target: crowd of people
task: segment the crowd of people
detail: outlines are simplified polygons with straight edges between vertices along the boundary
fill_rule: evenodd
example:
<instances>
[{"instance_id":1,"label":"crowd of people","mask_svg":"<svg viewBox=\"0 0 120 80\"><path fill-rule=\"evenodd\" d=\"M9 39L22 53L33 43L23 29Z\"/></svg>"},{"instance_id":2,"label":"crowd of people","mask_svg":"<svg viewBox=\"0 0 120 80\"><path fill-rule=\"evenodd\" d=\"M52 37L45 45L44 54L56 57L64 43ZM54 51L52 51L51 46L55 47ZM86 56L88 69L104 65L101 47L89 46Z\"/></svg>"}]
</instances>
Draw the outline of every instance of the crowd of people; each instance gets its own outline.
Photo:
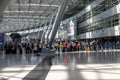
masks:
<instances>
[{"instance_id":1,"label":"crowd of people","mask_svg":"<svg viewBox=\"0 0 120 80\"><path fill-rule=\"evenodd\" d=\"M77 51L82 50L80 51L85 50L85 51L96 50L104 49L107 48L105 49L112 48L110 49L115 48L120 48L120 42L101 42L97 40L87 41L89 40L82 40L84 41L76 40L71 40L67 41L55 41L51 47L50 48L47 42L34 41L30 42L19 43L17 42L6 42L4 45L4 50L6 54L13 53L23 53L21 52L25 51L25 53L32 53L32 52L36 54L41 53L43 47L44 48L49 48L54 51L58 51L61 52L59 51L66 52L73 51Z\"/></svg>"},{"instance_id":2,"label":"crowd of people","mask_svg":"<svg viewBox=\"0 0 120 80\"><path fill-rule=\"evenodd\" d=\"M120 42L119 41L113 42L105 41L105 42L97 40L90 40L92 41L86 40L81 40L83 41L77 40L72 40L68 41L64 41L60 42L59 41L54 43L54 48L55 50L60 51L61 49L62 52L77 51L92 51L90 50L94 51L108 49L120 49Z\"/></svg>"},{"instance_id":3,"label":"crowd of people","mask_svg":"<svg viewBox=\"0 0 120 80\"><path fill-rule=\"evenodd\" d=\"M31 53L34 52L36 54L41 53L42 49L42 47L46 46L46 44L44 43L39 42L41 41L35 41L31 42L24 42L22 43L18 42L20 43L16 42L6 42L4 45L4 50L6 54L13 53L14 54L19 53L23 53L24 50L26 54L27 53Z\"/></svg>"},{"instance_id":4,"label":"crowd of people","mask_svg":"<svg viewBox=\"0 0 120 80\"><path fill-rule=\"evenodd\" d=\"M54 47L53 46L54 50L56 50L60 51L61 50L63 52L76 51L81 50L85 50L89 49L89 43L87 41L85 42L80 41L76 40L72 40L68 41L60 41L62 42L59 41L54 43L53 45Z\"/></svg>"},{"instance_id":5,"label":"crowd of people","mask_svg":"<svg viewBox=\"0 0 120 80\"><path fill-rule=\"evenodd\" d=\"M88 48L88 43L87 42L83 42L85 43L76 40L66 41L55 41L51 47L49 47L48 43L46 42L42 42L41 44L41 42L36 40L36 41L20 43L21 42L6 42L4 45L4 50L6 54L13 53L13 54L18 53L23 53L21 52L25 51L25 53L32 53L32 52L36 54L41 53L43 47L44 48L51 48L50 49L55 51L58 50L58 51L62 50L62 52L71 51L75 51L80 49L83 50Z\"/></svg>"}]
</instances>

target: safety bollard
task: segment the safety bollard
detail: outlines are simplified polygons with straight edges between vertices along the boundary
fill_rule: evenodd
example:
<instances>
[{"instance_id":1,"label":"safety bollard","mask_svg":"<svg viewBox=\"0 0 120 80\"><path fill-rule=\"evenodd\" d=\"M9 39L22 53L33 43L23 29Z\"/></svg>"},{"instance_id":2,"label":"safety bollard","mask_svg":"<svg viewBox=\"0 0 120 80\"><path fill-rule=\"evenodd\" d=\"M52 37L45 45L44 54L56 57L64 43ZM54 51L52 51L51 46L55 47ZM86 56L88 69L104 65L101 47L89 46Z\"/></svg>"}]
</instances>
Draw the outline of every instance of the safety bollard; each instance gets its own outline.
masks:
<instances>
[{"instance_id":1,"label":"safety bollard","mask_svg":"<svg viewBox=\"0 0 120 80\"><path fill-rule=\"evenodd\" d=\"M112 46L113 44L113 53L115 53L115 42L113 42Z\"/></svg>"},{"instance_id":2,"label":"safety bollard","mask_svg":"<svg viewBox=\"0 0 120 80\"><path fill-rule=\"evenodd\" d=\"M104 49L104 44L102 42L101 44L101 48L102 54Z\"/></svg>"},{"instance_id":3,"label":"safety bollard","mask_svg":"<svg viewBox=\"0 0 120 80\"><path fill-rule=\"evenodd\" d=\"M60 53L62 53L62 47L60 47Z\"/></svg>"}]
</instances>

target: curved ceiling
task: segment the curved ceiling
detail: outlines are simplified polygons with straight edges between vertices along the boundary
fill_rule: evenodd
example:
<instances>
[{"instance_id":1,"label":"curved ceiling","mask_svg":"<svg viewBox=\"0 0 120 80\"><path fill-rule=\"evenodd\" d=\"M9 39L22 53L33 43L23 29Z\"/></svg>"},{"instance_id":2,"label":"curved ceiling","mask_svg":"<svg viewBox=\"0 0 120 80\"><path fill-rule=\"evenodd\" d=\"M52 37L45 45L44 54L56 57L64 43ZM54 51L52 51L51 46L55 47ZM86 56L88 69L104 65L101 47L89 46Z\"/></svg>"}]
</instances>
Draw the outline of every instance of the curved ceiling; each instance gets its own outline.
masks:
<instances>
[{"instance_id":1,"label":"curved ceiling","mask_svg":"<svg viewBox=\"0 0 120 80\"><path fill-rule=\"evenodd\" d=\"M55 16L60 5L62 0L10 0L10 1L5 10L3 11L2 20L0 24L0 32L9 32L25 30L36 28L36 27L41 26L47 22L48 23L49 23L53 15L55 19ZM65 13L64 17L63 19L67 18L75 14L83 8L84 8L85 5L84 5L86 1L89 1L87 0L69 0Z\"/></svg>"}]
</instances>

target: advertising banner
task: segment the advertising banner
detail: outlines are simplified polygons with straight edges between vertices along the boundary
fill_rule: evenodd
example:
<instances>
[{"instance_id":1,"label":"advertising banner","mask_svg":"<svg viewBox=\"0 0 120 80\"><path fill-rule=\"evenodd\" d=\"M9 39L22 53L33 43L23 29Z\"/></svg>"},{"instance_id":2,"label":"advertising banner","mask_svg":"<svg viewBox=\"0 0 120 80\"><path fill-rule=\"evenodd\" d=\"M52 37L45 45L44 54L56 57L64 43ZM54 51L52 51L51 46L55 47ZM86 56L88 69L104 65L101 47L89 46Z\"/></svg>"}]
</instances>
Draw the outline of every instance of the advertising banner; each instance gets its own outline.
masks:
<instances>
[{"instance_id":1,"label":"advertising banner","mask_svg":"<svg viewBox=\"0 0 120 80\"><path fill-rule=\"evenodd\" d=\"M74 29L75 25L73 21L74 20L72 20L68 22L67 29L67 36L73 36L74 34Z\"/></svg>"}]
</instances>

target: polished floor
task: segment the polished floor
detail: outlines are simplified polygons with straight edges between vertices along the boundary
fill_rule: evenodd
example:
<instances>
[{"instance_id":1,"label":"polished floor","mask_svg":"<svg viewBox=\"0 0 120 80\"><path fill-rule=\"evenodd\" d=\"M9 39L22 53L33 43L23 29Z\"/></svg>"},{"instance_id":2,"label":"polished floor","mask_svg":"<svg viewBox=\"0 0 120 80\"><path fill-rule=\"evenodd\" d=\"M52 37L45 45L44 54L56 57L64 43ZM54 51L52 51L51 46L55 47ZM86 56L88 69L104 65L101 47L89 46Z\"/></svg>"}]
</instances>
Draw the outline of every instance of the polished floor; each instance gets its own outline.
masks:
<instances>
[{"instance_id":1,"label":"polished floor","mask_svg":"<svg viewBox=\"0 0 120 80\"><path fill-rule=\"evenodd\" d=\"M38 63L40 63L45 56L34 56L34 54L24 54L26 53L20 54L5 54L1 52L0 55L0 80L22 80L22 78L26 75L32 70L35 68Z\"/></svg>"},{"instance_id":2,"label":"polished floor","mask_svg":"<svg viewBox=\"0 0 120 80\"><path fill-rule=\"evenodd\" d=\"M18 54L5 54L2 52L1 51L0 58L0 80L120 80L120 53L119 51L115 51L97 52L78 52L71 52L54 54L54 53L50 51L45 49L40 55L41 56L35 56L34 53L30 54L24 54L26 53Z\"/></svg>"},{"instance_id":3,"label":"polished floor","mask_svg":"<svg viewBox=\"0 0 120 80\"><path fill-rule=\"evenodd\" d=\"M67 53L59 55L55 55L57 56L52 60L53 64L45 80L120 80L120 62L119 64L120 60L120 53L118 52L102 52L104 53L100 52L93 52L95 53L91 52L93 53Z\"/></svg>"}]
</instances>

